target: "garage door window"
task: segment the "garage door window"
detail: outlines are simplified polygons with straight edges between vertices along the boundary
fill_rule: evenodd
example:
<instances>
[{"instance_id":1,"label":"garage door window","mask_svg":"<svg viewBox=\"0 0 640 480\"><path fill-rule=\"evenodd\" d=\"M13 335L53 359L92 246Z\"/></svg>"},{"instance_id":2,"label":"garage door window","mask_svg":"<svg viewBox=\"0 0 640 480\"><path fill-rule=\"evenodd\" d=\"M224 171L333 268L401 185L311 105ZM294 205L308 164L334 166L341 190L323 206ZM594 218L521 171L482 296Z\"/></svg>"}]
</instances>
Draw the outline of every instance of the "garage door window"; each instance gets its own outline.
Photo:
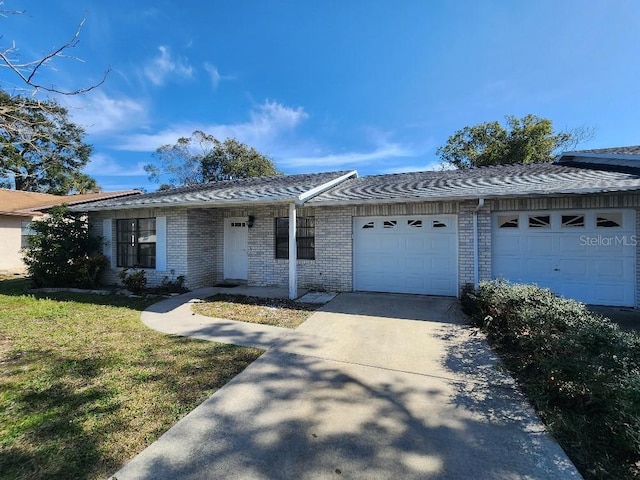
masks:
<instances>
[{"instance_id":1,"label":"garage door window","mask_svg":"<svg viewBox=\"0 0 640 480\"><path fill-rule=\"evenodd\" d=\"M397 221L393 220L385 220L383 226L383 228L387 229L394 228L397 226Z\"/></svg>"},{"instance_id":2,"label":"garage door window","mask_svg":"<svg viewBox=\"0 0 640 480\"><path fill-rule=\"evenodd\" d=\"M503 229L506 228L518 228L519 224L519 217L516 215L509 215L505 216L499 216L498 219L499 228Z\"/></svg>"},{"instance_id":3,"label":"garage door window","mask_svg":"<svg viewBox=\"0 0 640 480\"><path fill-rule=\"evenodd\" d=\"M530 215L528 224L530 228L550 228L550 215Z\"/></svg>"},{"instance_id":4,"label":"garage door window","mask_svg":"<svg viewBox=\"0 0 640 480\"><path fill-rule=\"evenodd\" d=\"M448 226L443 221L437 220L433 220L432 225L433 228L445 228Z\"/></svg>"},{"instance_id":5,"label":"garage door window","mask_svg":"<svg viewBox=\"0 0 640 480\"><path fill-rule=\"evenodd\" d=\"M600 213L597 216L597 227L602 228L607 228L622 227L622 215L619 213L608 213L604 214Z\"/></svg>"},{"instance_id":6,"label":"garage door window","mask_svg":"<svg viewBox=\"0 0 640 480\"><path fill-rule=\"evenodd\" d=\"M561 215L561 224L563 228L585 227L585 222L584 215Z\"/></svg>"},{"instance_id":7,"label":"garage door window","mask_svg":"<svg viewBox=\"0 0 640 480\"><path fill-rule=\"evenodd\" d=\"M409 227L416 228L422 228L423 226L422 220L415 220L409 219L411 220L407 220L407 224Z\"/></svg>"}]
</instances>

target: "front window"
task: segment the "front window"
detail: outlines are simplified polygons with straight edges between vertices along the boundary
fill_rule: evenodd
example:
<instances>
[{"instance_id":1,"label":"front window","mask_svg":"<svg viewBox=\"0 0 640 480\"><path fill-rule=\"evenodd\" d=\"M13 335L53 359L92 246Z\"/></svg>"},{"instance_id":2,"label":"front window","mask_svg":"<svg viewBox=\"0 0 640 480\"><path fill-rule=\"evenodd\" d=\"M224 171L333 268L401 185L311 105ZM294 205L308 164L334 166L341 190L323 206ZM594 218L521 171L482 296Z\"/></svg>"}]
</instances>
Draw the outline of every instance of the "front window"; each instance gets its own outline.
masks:
<instances>
[{"instance_id":1,"label":"front window","mask_svg":"<svg viewBox=\"0 0 640 480\"><path fill-rule=\"evenodd\" d=\"M315 217L298 217L296 220L296 233L297 259L315 259ZM289 217L275 218L275 252L276 258L289 259Z\"/></svg>"},{"instance_id":2,"label":"front window","mask_svg":"<svg viewBox=\"0 0 640 480\"><path fill-rule=\"evenodd\" d=\"M29 247L30 243L30 237L35 234L34 230L32 228L32 221L21 221L21 248L25 248Z\"/></svg>"},{"instance_id":3,"label":"front window","mask_svg":"<svg viewBox=\"0 0 640 480\"><path fill-rule=\"evenodd\" d=\"M156 268L156 222L155 218L145 218L143 219L135 219L117 220L117 266L127 268L133 267L148 268Z\"/></svg>"}]
</instances>

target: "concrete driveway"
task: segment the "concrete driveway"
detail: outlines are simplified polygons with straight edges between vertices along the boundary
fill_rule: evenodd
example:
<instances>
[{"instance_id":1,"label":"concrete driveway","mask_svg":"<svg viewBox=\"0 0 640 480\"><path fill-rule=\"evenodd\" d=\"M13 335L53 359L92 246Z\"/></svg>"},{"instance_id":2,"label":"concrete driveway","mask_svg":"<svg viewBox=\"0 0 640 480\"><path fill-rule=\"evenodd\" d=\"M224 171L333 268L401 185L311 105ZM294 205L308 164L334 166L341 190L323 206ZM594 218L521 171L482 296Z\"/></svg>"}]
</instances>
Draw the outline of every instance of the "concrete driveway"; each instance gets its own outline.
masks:
<instances>
[{"instance_id":1,"label":"concrete driveway","mask_svg":"<svg viewBox=\"0 0 640 480\"><path fill-rule=\"evenodd\" d=\"M191 315L181 299L172 299L143 314L144 322L156 329L214 339L241 338L244 331L247 344L267 345L267 352L113 476L120 480L143 479L458 479L555 479L581 478L560 447L547 434L509 375L500 369L480 332L464 326L456 299L403 295L342 293L294 331L267 330L242 330L248 325Z\"/></svg>"}]
</instances>

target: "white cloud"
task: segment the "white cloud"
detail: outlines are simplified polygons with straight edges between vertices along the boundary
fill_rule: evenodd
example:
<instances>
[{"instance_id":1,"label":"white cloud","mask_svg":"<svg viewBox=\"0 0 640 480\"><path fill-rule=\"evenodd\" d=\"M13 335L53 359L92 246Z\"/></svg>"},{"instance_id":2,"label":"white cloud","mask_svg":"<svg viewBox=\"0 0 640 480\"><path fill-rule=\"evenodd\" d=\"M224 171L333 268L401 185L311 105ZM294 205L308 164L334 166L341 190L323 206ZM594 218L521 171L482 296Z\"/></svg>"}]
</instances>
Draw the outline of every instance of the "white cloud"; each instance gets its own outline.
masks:
<instances>
[{"instance_id":1,"label":"white cloud","mask_svg":"<svg viewBox=\"0 0 640 480\"><path fill-rule=\"evenodd\" d=\"M134 125L138 126L146 121L147 117L145 105L137 100L125 97L110 97L102 91L97 90L89 94L75 97L67 102L66 106L74 123L82 125L89 134L105 134L127 129Z\"/></svg>"},{"instance_id":2,"label":"white cloud","mask_svg":"<svg viewBox=\"0 0 640 480\"><path fill-rule=\"evenodd\" d=\"M98 153L91 156L91 159L84 169L85 173L92 176L109 176L113 177L138 176L146 176L147 174L144 170L144 162L138 162L134 164L129 163L125 165L120 164L110 156L102 153Z\"/></svg>"},{"instance_id":3,"label":"white cloud","mask_svg":"<svg viewBox=\"0 0 640 480\"><path fill-rule=\"evenodd\" d=\"M116 148L131 151L155 151L159 146L174 143L181 137L189 137L194 130L200 130L222 140L229 137L235 138L265 153L270 151L277 143L277 139L282 134L293 130L309 116L302 107L293 108L268 100L250 112L249 121L231 124L205 124L189 123L176 125L153 134L136 134L124 137Z\"/></svg>"},{"instance_id":4,"label":"white cloud","mask_svg":"<svg viewBox=\"0 0 640 480\"><path fill-rule=\"evenodd\" d=\"M177 58L172 56L168 47L159 45L158 49L160 53L157 57L150 61L144 68L144 73L155 86L163 86L168 77L172 76L189 79L193 77L194 69L188 62L186 58Z\"/></svg>"},{"instance_id":5,"label":"white cloud","mask_svg":"<svg viewBox=\"0 0 640 480\"><path fill-rule=\"evenodd\" d=\"M385 174L404 173L414 172L421 171L439 171L448 169L450 168L443 168L442 164L438 160L430 163L419 165L400 165L381 170L380 174L381 173Z\"/></svg>"},{"instance_id":6,"label":"white cloud","mask_svg":"<svg viewBox=\"0 0 640 480\"><path fill-rule=\"evenodd\" d=\"M349 152L337 154L328 154L319 156L305 157L294 157L281 159L278 163L279 166L300 168L309 167L335 167L346 166L371 162L377 160L414 156L415 154L411 149L396 143L388 143L382 145L371 151L367 152Z\"/></svg>"},{"instance_id":7,"label":"white cloud","mask_svg":"<svg viewBox=\"0 0 640 480\"><path fill-rule=\"evenodd\" d=\"M222 77L221 76L216 66L206 61L203 66L205 70L209 75L213 89L216 90L219 84Z\"/></svg>"},{"instance_id":8,"label":"white cloud","mask_svg":"<svg viewBox=\"0 0 640 480\"><path fill-rule=\"evenodd\" d=\"M209 62L204 62L203 67L209 76L209 77L213 90L216 90L221 82L224 81L234 80L236 78L231 75L222 75L216 66Z\"/></svg>"}]
</instances>

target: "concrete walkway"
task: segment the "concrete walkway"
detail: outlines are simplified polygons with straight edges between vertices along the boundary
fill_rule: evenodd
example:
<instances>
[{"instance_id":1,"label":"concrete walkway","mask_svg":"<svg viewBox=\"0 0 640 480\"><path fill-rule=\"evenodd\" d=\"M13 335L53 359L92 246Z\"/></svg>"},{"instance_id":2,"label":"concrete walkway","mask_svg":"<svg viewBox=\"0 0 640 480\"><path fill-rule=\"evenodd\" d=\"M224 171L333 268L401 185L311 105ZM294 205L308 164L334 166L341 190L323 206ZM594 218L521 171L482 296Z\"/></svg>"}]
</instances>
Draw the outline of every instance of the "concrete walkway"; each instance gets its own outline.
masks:
<instances>
[{"instance_id":1,"label":"concrete walkway","mask_svg":"<svg viewBox=\"0 0 640 480\"><path fill-rule=\"evenodd\" d=\"M156 304L141 316L146 324L160 331L265 348L267 352L114 475L119 480L146 479L434 479L550 479L581 478L557 443L549 437L508 374L502 372L481 334L463 325L457 301L449 298L377 294L340 294L294 331L192 315L186 302L207 292L197 292Z\"/></svg>"}]
</instances>

